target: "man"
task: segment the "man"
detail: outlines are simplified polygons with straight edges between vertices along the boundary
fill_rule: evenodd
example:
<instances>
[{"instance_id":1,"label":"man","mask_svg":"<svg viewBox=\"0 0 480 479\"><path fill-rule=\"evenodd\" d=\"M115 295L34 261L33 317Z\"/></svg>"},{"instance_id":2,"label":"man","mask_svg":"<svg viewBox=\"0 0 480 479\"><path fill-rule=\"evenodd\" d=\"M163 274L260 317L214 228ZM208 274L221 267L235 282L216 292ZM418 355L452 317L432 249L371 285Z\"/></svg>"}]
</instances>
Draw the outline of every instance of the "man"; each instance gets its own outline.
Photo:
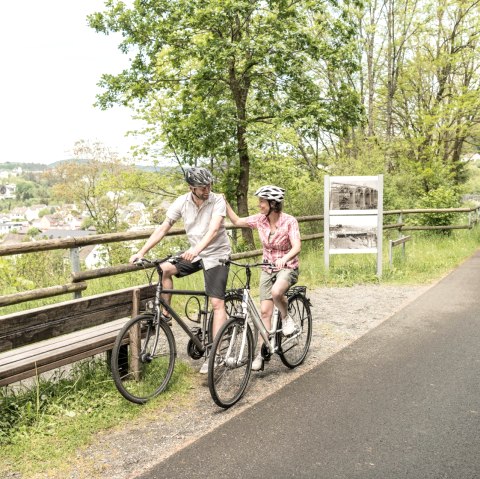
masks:
<instances>
[{"instance_id":1,"label":"man","mask_svg":"<svg viewBox=\"0 0 480 479\"><path fill-rule=\"evenodd\" d=\"M214 313L212 337L214 337L226 319L224 300L229 268L219 263L219 259L227 259L231 253L230 245L226 232L224 222L226 214L226 203L223 195L216 194L211 192L213 178L210 172L204 168L191 168L185 171L185 179L189 186L190 192L178 197L167 210L166 218L162 224L155 230L142 248L130 258L130 263L143 257L148 251L161 241L177 220L182 218L190 245L189 249L181 254L181 261L176 264L166 262L161 265L163 272L163 287L167 289L173 288L173 276L181 277L189 275L203 269L206 294L211 298L211 302ZM205 375L208 371L208 360L201 367L200 372ZM171 297L164 298L169 302Z\"/></svg>"}]
</instances>

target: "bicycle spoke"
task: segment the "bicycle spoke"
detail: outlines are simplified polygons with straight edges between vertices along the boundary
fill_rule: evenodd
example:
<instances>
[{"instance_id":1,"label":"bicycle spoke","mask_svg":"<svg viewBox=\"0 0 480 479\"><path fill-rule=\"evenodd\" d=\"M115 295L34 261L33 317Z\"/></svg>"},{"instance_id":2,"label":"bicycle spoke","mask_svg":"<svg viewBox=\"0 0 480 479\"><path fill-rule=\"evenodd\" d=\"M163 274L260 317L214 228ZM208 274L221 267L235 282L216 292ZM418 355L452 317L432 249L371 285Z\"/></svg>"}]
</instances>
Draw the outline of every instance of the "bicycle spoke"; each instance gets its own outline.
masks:
<instances>
[{"instance_id":1,"label":"bicycle spoke","mask_svg":"<svg viewBox=\"0 0 480 479\"><path fill-rule=\"evenodd\" d=\"M295 323L296 331L291 337L284 337L280 336L280 341L279 354L283 363L290 368L296 367L303 362L307 354L310 345L312 330L312 318L308 301L302 294L289 298L288 307L288 313Z\"/></svg>"},{"instance_id":2,"label":"bicycle spoke","mask_svg":"<svg viewBox=\"0 0 480 479\"><path fill-rule=\"evenodd\" d=\"M236 403L242 396L247 386L250 375L253 356L253 340L250 328L245 328L245 323L242 319L233 318L226 323L220 330L214 342L209 361L209 388L213 399L219 406L227 408Z\"/></svg>"},{"instance_id":3,"label":"bicycle spoke","mask_svg":"<svg viewBox=\"0 0 480 479\"><path fill-rule=\"evenodd\" d=\"M155 323L152 317L145 315L133 319L124 327L116 341L112 354L112 373L118 390L128 400L141 404L162 392L167 386L173 371L175 356L175 349L174 340L169 327L163 324ZM127 353L122 355L120 353L121 348L127 348Z\"/></svg>"}]
</instances>

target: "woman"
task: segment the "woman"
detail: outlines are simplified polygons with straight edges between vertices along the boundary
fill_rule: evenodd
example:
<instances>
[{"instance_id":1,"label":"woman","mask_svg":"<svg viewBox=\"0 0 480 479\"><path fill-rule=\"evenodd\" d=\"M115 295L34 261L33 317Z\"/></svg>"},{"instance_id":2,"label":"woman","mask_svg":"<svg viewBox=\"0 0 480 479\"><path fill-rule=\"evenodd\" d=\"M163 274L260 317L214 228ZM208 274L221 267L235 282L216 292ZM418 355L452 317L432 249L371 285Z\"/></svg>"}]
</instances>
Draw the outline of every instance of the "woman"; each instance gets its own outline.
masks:
<instances>
[{"instance_id":1,"label":"woman","mask_svg":"<svg viewBox=\"0 0 480 479\"><path fill-rule=\"evenodd\" d=\"M275 268L266 267L262 269L260 280L260 296L262 321L267 329L271 330L271 319L274 305L278 308L283 320L282 333L287 336L295 332L295 323L288 315L285 292L298 281L298 255L301 250L301 239L297 220L292 216L282 212L282 206L285 190L277 186L267 185L257 190L255 194L259 199L259 213L248 217L239 218L227 202L227 214L231 222L237 226L258 229L263 248L263 261L275 264ZM260 351L252 364L252 370L263 370L264 360ZM259 342L261 352L262 339L260 335Z\"/></svg>"}]
</instances>

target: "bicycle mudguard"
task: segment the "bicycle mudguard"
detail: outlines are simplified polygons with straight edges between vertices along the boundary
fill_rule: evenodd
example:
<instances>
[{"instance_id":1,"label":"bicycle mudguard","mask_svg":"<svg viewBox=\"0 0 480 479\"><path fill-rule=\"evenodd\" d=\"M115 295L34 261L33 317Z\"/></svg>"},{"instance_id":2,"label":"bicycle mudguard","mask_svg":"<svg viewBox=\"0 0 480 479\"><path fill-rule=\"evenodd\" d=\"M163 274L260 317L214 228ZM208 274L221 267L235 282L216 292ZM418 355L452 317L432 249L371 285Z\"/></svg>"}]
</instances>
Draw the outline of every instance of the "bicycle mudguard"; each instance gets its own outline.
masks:
<instances>
[{"instance_id":1,"label":"bicycle mudguard","mask_svg":"<svg viewBox=\"0 0 480 479\"><path fill-rule=\"evenodd\" d=\"M307 287L305 286L292 286L285 294L289 299L295 296L299 295L304 297L310 306L312 306L310 300L307 296Z\"/></svg>"}]
</instances>

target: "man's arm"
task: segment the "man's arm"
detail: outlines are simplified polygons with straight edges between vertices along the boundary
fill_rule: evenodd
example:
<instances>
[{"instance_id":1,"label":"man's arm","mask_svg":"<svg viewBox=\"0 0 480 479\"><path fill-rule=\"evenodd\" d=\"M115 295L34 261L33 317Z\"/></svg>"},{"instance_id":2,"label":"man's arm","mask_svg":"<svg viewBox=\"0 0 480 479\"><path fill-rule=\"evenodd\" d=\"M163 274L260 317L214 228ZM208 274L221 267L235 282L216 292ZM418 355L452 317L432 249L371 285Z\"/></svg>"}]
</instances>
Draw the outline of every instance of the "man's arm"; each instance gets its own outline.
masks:
<instances>
[{"instance_id":1,"label":"man's arm","mask_svg":"<svg viewBox=\"0 0 480 479\"><path fill-rule=\"evenodd\" d=\"M136 260L144 257L146 253L162 240L163 238L168 232L174 223L174 221L167 217L161 225L157 227L141 249L135 254L131 256L129 262L132 263Z\"/></svg>"}]
</instances>

